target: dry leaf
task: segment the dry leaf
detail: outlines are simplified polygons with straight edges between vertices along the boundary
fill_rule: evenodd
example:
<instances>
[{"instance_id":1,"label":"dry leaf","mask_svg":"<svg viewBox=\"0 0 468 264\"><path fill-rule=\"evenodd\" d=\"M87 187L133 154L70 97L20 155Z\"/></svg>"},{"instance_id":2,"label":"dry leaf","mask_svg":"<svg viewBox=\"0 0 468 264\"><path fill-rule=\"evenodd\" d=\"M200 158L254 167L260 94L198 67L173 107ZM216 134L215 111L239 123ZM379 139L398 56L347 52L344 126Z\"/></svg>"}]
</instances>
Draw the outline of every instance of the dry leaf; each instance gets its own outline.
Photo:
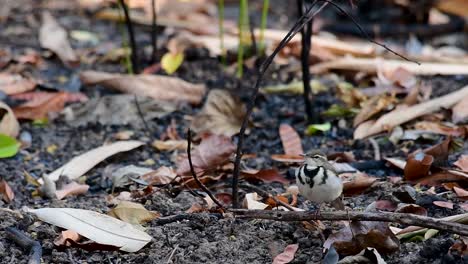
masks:
<instances>
[{"instance_id":1,"label":"dry leaf","mask_svg":"<svg viewBox=\"0 0 468 264\"><path fill-rule=\"evenodd\" d=\"M192 156L192 161L196 174L200 173L210 169L213 169L220 165L224 164L235 150L235 146L232 142L230 137L223 136L217 135L210 135L203 139L200 144L194 148L191 154ZM177 171L176 171L178 175L186 175L190 174L190 168L188 158L184 155L177 165Z\"/></svg>"},{"instance_id":2,"label":"dry leaf","mask_svg":"<svg viewBox=\"0 0 468 264\"><path fill-rule=\"evenodd\" d=\"M146 245L153 238L146 233L136 228L132 225L112 217L92 211L80 209L66 208L43 208L39 209L29 209L26 211L35 215L41 220L50 224L58 226L62 228L72 230L83 236L100 244L116 246L121 250L127 252L136 252Z\"/></svg>"},{"instance_id":3,"label":"dry leaf","mask_svg":"<svg viewBox=\"0 0 468 264\"><path fill-rule=\"evenodd\" d=\"M269 157L271 157L271 159L279 162L292 163L300 163L304 162L304 157L302 156L296 155L278 154L273 154Z\"/></svg>"},{"instance_id":4,"label":"dry leaf","mask_svg":"<svg viewBox=\"0 0 468 264\"><path fill-rule=\"evenodd\" d=\"M72 48L68 41L67 34L66 30L60 26L53 16L49 12L45 11L42 14L42 23L41 27L39 31L39 40L41 47L48 49L52 51L57 54L61 61L65 64L72 64L77 62L78 58Z\"/></svg>"},{"instance_id":5,"label":"dry leaf","mask_svg":"<svg viewBox=\"0 0 468 264\"><path fill-rule=\"evenodd\" d=\"M168 140L164 141L160 140L155 140L152 142L152 146L161 151L165 151L182 150L186 150L187 148L187 140Z\"/></svg>"},{"instance_id":6,"label":"dry leaf","mask_svg":"<svg viewBox=\"0 0 468 264\"><path fill-rule=\"evenodd\" d=\"M61 233L53 242L55 246L68 246L72 245L68 242L66 241L69 239L76 242L80 239L80 235L76 232L72 230L64 230L66 231L62 231Z\"/></svg>"},{"instance_id":7,"label":"dry leaf","mask_svg":"<svg viewBox=\"0 0 468 264\"><path fill-rule=\"evenodd\" d=\"M200 104L206 89L205 85L201 84L193 84L178 78L159 75L137 75L115 74L93 71L85 71L80 74L81 82L85 85L101 85L107 88L110 88L118 90L122 92L134 94L142 96L147 96L157 100L176 101L174 102L186 101L193 104Z\"/></svg>"},{"instance_id":8,"label":"dry leaf","mask_svg":"<svg viewBox=\"0 0 468 264\"><path fill-rule=\"evenodd\" d=\"M19 123L14 114L14 113L10 107L1 101L0 102L0 112L6 111L7 112L3 116L0 116L0 134L2 134L15 138L18 136L20 129Z\"/></svg>"},{"instance_id":9,"label":"dry leaf","mask_svg":"<svg viewBox=\"0 0 468 264\"><path fill-rule=\"evenodd\" d=\"M76 182L73 181L68 184L64 185L60 190L56 190L55 194L56 194L57 199L61 200L62 199L68 196L75 196L79 195L84 194L88 191L89 187L89 185L85 184L80 184Z\"/></svg>"},{"instance_id":10,"label":"dry leaf","mask_svg":"<svg viewBox=\"0 0 468 264\"><path fill-rule=\"evenodd\" d=\"M452 202L440 201L433 201L433 204L439 207L441 207L449 209L453 209L454 204Z\"/></svg>"},{"instance_id":11,"label":"dry leaf","mask_svg":"<svg viewBox=\"0 0 468 264\"><path fill-rule=\"evenodd\" d=\"M418 180L425 177L429 175L430 169L434 161L434 157L426 154L422 152L417 153L409 156L404 168L404 176L405 180L412 181Z\"/></svg>"},{"instance_id":12,"label":"dry leaf","mask_svg":"<svg viewBox=\"0 0 468 264\"><path fill-rule=\"evenodd\" d=\"M456 166L465 172L467 172L468 174L468 155L461 155L458 159L454 164Z\"/></svg>"},{"instance_id":13,"label":"dry leaf","mask_svg":"<svg viewBox=\"0 0 468 264\"><path fill-rule=\"evenodd\" d=\"M353 126L355 127L371 118L382 111L388 109L389 107L397 102L395 96L391 95L383 95L379 96L375 96L370 99L364 103L359 113L355 117L353 122Z\"/></svg>"},{"instance_id":14,"label":"dry leaf","mask_svg":"<svg viewBox=\"0 0 468 264\"><path fill-rule=\"evenodd\" d=\"M423 216L427 216L427 211L425 208L415 204L399 204L396 210L394 211L397 213L405 213L419 215Z\"/></svg>"},{"instance_id":15,"label":"dry leaf","mask_svg":"<svg viewBox=\"0 0 468 264\"><path fill-rule=\"evenodd\" d=\"M302 149L301 139L299 135L294 128L287 124L281 124L279 129L279 133L285 154L288 155L296 155L298 156L304 154L303 147Z\"/></svg>"},{"instance_id":16,"label":"dry leaf","mask_svg":"<svg viewBox=\"0 0 468 264\"><path fill-rule=\"evenodd\" d=\"M55 94L52 98L35 102L29 103L24 104L14 108L13 110L18 119L22 119L35 120L41 119L48 118L50 113L56 113L62 111L65 105L65 103L68 98L67 92L60 92Z\"/></svg>"},{"instance_id":17,"label":"dry leaf","mask_svg":"<svg viewBox=\"0 0 468 264\"><path fill-rule=\"evenodd\" d=\"M340 176L343 182L343 193L346 195L354 195L362 193L364 191L375 183L377 179L373 177L371 177L366 174L361 172L356 172L358 173L344 173L340 174Z\"/></svg>"},{"instance_id":18,"label":"dry leaf","mask_svg":"<svg viewBox=\"0 0 468 264\"><path fill-rule=\"evenodd\" d=\"M47 177L53 181L56 181L62 175L66 176L72 180L78 178L91 169L96 165L107 158L115 154L122 152L128 151L144 145L144 143L139 141L117 141L117 142L99 147L84 153L74 158L64 165L54 171Z\"/></svg>"},{"instance_id":19,"label":"dry leaf","mask_svg":"<svg viewBox=\"0 0 468 264\"><path fill-rule=\"evenodd\" d=\"M32 90L36 87L36 82L28 79L18 74L14 74L0 73L0 91L8 95L12 95L14 94L26 92Z\"/></svg>"},{"instance_id":20,"label":"dry leaf","mask_svg":"<svg viewBox=\"0 0 468 264\"><path fill-rule=\"evenodd\" d=\"M143 223L148 222L158 217L158 215L149 211L141 204L127 201L121 201L118 205L109 212L109 216L110 215L123 221L135 225L139 225Z\"/></svg>"},{"instance_id":21,"label":"dry leaf","mask_svg":"<svg viewBox=\"0 0 468 264\"><path fill-rule=\"evenodd\" d=\"M465 200L468 200L468 191L459 187L454 186L453 189L455 193L456 193L458 198Z\"/></svg>"},{"instance_id":22,"label":"dry leaf","mask_svg":"<svg viewBox=\"0 0 468 264\"><path fill-rule=\"evenodd\" d=\"M455 123L461 123L467 121L468 117L468 96L466 96L452 108L452 121Z\"/></svg>"},{"instance_id":23,"label":"dry leaf","mask_svg":"<svg viewBox=\"0 0 468 264\"><path fill-rule=\"evenodd\" d=\"M388 130L390 130L399 125L426 114L432 113L438 111L443 108L450 108L462 99L468 95L468 85L458 90L447 95L443 96L409 107L401 105L394 110L384 115L370 125L366 122L357 127L354 134L354 139L360 139ZM365 125L366 129L359 128Z\"/></svg>"},{"instance_id":24,"label":"dry leaf","mask_svg":"<svg viewBox=\"0 0 468 264\"><path fill-rule=\"evenodd\" d=\"M177 173L172 169L174 168L170 167L162 166L156 170L145 174L141 176L141 179L145 180L149 185L163 185L168 184L174 180L177 175Z\"/></svg>"},{"instance_id":25,"label":"dry leaf","mask_svg":"<svg viewBox=\"0 0 468 264\"><path fill-rule=\"evenodd\" d=\"M258 201L261 200L261 199L256 192L252 192L254 193L248 193L246 194L243 202L243 206L248 209L255 210L263 210L269 206L269 205Z\"/></svg>"},{"instance_id":26,"label":"dry leaf","mask_svg":"<svg viewBox=\"0 0 468 264\"><path fill-rule=\"evenodd\" d=\"M414 125L415 129L420 130L428 131L439 134L450 136L460 137L464 137L466 133L466 129L462 127L456 126L450 126L439 123L426 121L422 121L420 122L419 122Z\"/></svg>"},{"instance_id":27,"label":"dry leaf","mask_svg":"<svg viewBox=\"0 0 468 264\"><path fill-rule=\"evenodd\" d=\"M0 182L0 194L3 200L7 203L8 203L12 202L15 196L13 191L6 181L3 178Z\"/></svg>"},{"instance_id":28,"label":"dry leaf","mask_svg":"<svg viewBox=\"0 0 468 264\"><path fill-rule=\"evenodd\" d=\"M50 100L61 93L59 92L45 92L37 91L35 92L28 92L16 94L10 97L16 100L23 100L28 101L21 106L25 106L34 107L40 105ZM81 102L86 102L90 99L86 95L80 92L73 93L65 92L61 92L66 94L66 99L64 100L66 103Z\"/></svg>"},{"instance_id":29,"label":"dry leaf","mask_svg":"<svg viewBox=\"0 0 468 264\"><path fill-rule=\"evenodd\" d=\"M268 183L274 182L278 182L283 184L287 184L290 182L276 169L266 169L262 170L246 170L242 171L242 175L246 181L252 182L252 181L256 182L260 181Z\"/></svg>"},{"instance_id":30,"label":"dry leaf","mask_svg":"<svg viewBox=\"0 0 468 264\"><path fill-rule=\"evenodd\" d=\"M277 255L273 260L272 264L285 264L289 263L294 259L296 251L298 250L299 246L298 244L291 244L286 247L283 252Z\"/></svg>"},{"instance_id":31,"label":"dry leaf","mask_svg":"<svg viewBox=\"0 0 468 264\"><path fill-rule=\"evenodd\" d=\"M194 131L198 133L203 132L208 132L219 135L232 136L238 133L241 127L242 121L246 112L245 105L241 102L239 98L224 90L211 90L204 105L202 110L194 117L191 126Z\"/></svg>"}]
</instances>

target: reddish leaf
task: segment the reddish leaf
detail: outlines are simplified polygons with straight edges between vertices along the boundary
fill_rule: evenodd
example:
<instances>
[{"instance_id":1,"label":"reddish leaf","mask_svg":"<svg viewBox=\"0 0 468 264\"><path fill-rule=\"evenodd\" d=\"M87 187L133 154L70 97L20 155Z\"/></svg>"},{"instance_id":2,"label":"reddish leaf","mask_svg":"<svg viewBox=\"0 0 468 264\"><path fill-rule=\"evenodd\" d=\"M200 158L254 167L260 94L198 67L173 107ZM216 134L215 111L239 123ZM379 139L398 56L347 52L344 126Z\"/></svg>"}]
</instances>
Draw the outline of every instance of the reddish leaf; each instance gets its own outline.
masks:
<instances>
[{"instance_id":1,"label":"reddish leaf","mask_svg":"<svg viewBox=\"0 0 468 264\"><path fill-rule=\"evenodd\" d=\"M68 246L72 245L68 242L67 244L67 240L71 240L77 242L81 237L78 233L72 230L64 230L66 231L62 231L60 235L53 241L54 245L59 246Z\"/></svg>"},{"instance_id":2,"label":"reddish leaf","mask_svg":"<svg viewBox=\"0 0 468 264\"><path fill-rule=\"evenodd\" d=\"M415 204L400 204L396 210L394 211L397 213L405 213L419 215L423 216L427 216L427 211L425 208Z\"/></svg>"},{"instance_id":3,"label":"reddish leaf","mask_svg":"<svg viewBox=\"0 0 468 264\"><path fill-rule=\"evenodd\" d=\"M285 264L291 262L294 258L295 254L299 247L299 245L297 244L290 244L292 245L288 245L283 252L279 254L273 259L273 263L271 264Z\"/></svg>"},{"instance_id":4,"label":"reddish leaf","mask_svg":"<svg viewBox=\"0 0 468 264\"><path fill-rule=\"evenodd\" d=\"M88 191L89 187L89 185L85 184L79 184L73 181L64 186L59 190L56 191L56 198L60 200L68 196L75 196L79 195L84 194Z\"/></svg>"},{"instance_id":5,"label":"reddish leaf","mask_svg":"<svg viewBox=\"0 0 468 264\"><path fill-rule=\"evenodd\" d=\"M433 201L433 204L440 207L451 209L453 209L453 205L454 206L452 202L440 201Z\"/></svg>"},{"instance_id":6,"label":"reddish leaf","mask_svg":"<svg viewBox=\"0 0 468 264\"><path fill-rule=\"evenodd\" d=\"M297 155L279 154L275 154L271 155L271 157L272 159L279 162L292 163L300 163L304 162L304 158L301 156Z\"/></svg>"},{"instance_id":7,"label":"reddish leaf","mask_svg":"<svg viewBox=\"0 0 468 264\"><path fill-rule=\"evenodd\" d=\"M412 181L420 179L425 177L428 176L431 166L434 160L433 156L425 154L421 152L409 156L405 166L404 169L404 174L405 180Z\"/></svg>"},{"instance_id":8,"label":"reddish leaf","mask_svg":"<svg viewBox=\"0 0 468 264\"><path fill-rule=\"evenodd\" d=\"M433 156L434 160L434 164L432 165L439 166L445 166L447 163L449 153L451 145L452 145L452 137L448 136L445 140L440 143L426 149L424 151L425 154Z\"/></svg>"},{"instance_id":9,"label":"reddish leaf","mask_svg":"<svg viewBox=\"0 0 468 264\"><path fill-rule=\"evenodd\" d=\"M415 124L415 129L420 130L430 131L434 133L450 136L460 137L464 137L466 133L466 131L464 127L458 126L449 126L439 123L426 121L422 121Z\"/></svg>"},{"instance_id":10,"label":"reddish leaf","mask_svg":"<svg viewBox=\"0 0 468 264\"><path fill-rule=\"evenodd\" d=\"M210 135L202 140L200 144L193 149L192 153L192 162L195 170L197 174L201 174L208 170L213 169L223 164L228 161L228 159L235 150L235 146L232 142L230 137L223 136L217 135ZM190 175L190 168L188 159L186 155L184 155L182 160L178 162L176 174L181 175Z\"/></svg>"},{"instance_id":11,"label":"reddish leaf","mask_svg":"<svg viewBox=\"0 0 468 264\"><path fill-rule=\"evenodd\" d=\"M25 78L20 75L14 74L0 73L0 91L8 95L11 95L24 92L29 91L34 89L37 83L33 81Z\"/></svg>"},{"instance_id":12,"label":"reddish leaf","mask_svg":"<svg viewBox=\"0 0 468 264\"><path fill-rule=\"evenodd\" d=\"M189 188L199 188L199 186L193 178L192 176L186 176L188 177L183 177L182 183L184 187ZM224 175L220 175L216 177L212 176L206 175L207 176L199 177L199 179L203 184L207 185L207 184L219 181L223 176Z\"/></svg>"},{"instance_id":13,"label":"reddish leaf","mask_svg":"<svg viewBox=\"0 0 468 264\"><path fill-rule=\"evenodd\" d=\"M468 200L468 191L464 189L454 186L453 189L455 193L456 193L458 198L465 200Z\"/></svg>"},{"instance_id":14,"label":"reddish leaf","mask_svg":"<svg viewBox=\"0 0 468 264\"><path fill-rule=\"evenodd\" d=\"M281 124L279 129L279 133L285 154L290 155L294 155L298 156L304 153L301 142L301 139L299 135L294 128L287 124Z\"/></svg>"},{"instance_id":15,"label":"reddish leaf","mask_svg":"<svg viewBox=\"0 0 468 264\"><path fill-rule=\"evenodd\" d=\"M354 154L351 152L336 152L338 153L334 153L327 155L328 160L338 162L348 163L357 161L356 160Z\"/></svg>"},{"instance_id":16,"label":"reddish leaf","mask_svg":"<svg viewBox=\"0 0 468 264\"><path fill-rule=\"evenodd\" d=\"M150 185L162 185L169 184L177 175L173 169L174 168L170 167L162 166L156 170L143 175L140 178L144 180Z\"/></svg>"},{"instance_id":17,"label":"reddish leaf","mask_svg":"<svg viewBox=\"0 0 468 264\"><path fill-rule=\"evenodd\" d=\"M453 164L465 172L468 172L468 155L461 155L457 161Z\"/></svg>"},{"instance_id":18,"label":"reddish leaf","mask_svg":"<svg viewBox=\"0 0 468 264\"><path fill-rule=\"evenodd\" d=\"M13 95L10 97L16 100L24 100L28 102L22 105L23 106L28 106L32 107L37 106L51 99L59 93L56 92L24 92L26 93L21 93ZM89 98L84 94L79 92L75 93L73 93L63 92L66 93L66 98L64 99L66 103L81 102L85 102L89 100Z\"/></svg>"},{"instance_id":19,"label":"reddish leaf","mask_svg":"<svg viewBox=\"0 0 468 264\"><path fill-rule=\"evenodd\" d=\"M68 96L66 92L59 92L50 99L39 104L33 106L25 104L26 105L21 105L13 109L15 114L18 119L25 119L34 120L47 118L49 113L54 113L59 112L63 109Z\"/></svg>"},{"instance_id":20,"label":"reddish leaf","mask_svg":"<svg viewBox=\"0 0 468 264\"><path fill-rule=\"evenodd\" d=\"M347 196L359 194L366 190L368 188L372 186L372 185L377 179L373 177L371 177L364 173L360 172L356 173L344 173L340 175L343 181L343 193Z\"/></svg>"},{"instance_id":21,"label":"reddish leaf","mask_svg":"<svg viewBox=\"0 0 468 264\"><path fill-rule=\"evenodd\" d=\"M279 182L283 184L287 184L290 182L276 169L264 169L266 170L261 170L243 171L242 174L247 181L255 181L253 182L260 181L269 183L272 182Z\"/></svg>"},{"instance_id":22,"label":"reddish leaf","mask_svg":"<svg viewBox=\"0 0 468 264\"><path fill-rule=\"evenodd\" d=\"M13 191L6 181L3 178L0 182L0 194L5 202L8 203L9 203L13 200L15 196Z\"/></svg>"},{"instance_id":23,"label":"reddish leaf","mask_svg":"<svg viewBox=\"0 0 468 264\"><path fill-rule=\"evenodd\" d=\"M396 210L397 209L397 205L393 202L388 200L379 200L375 201L375 208L378 210L384 211L388 211L392 212Z\"/></svg>"},{"instance_id":24,"label":"reddish leaf","mask_svg":"<svg viewBox=\"0 0 468 264\"><path fill-rule=\"evenodd\" d=\"M443 183L448 182L466 182L468 181L468 177L461 174L455 174L454 171L442 171L440 172L434 173L429 176L428 176L417 181L415 182L422 185L435 186L437 186Z\"/></svg>"}]
</instances>

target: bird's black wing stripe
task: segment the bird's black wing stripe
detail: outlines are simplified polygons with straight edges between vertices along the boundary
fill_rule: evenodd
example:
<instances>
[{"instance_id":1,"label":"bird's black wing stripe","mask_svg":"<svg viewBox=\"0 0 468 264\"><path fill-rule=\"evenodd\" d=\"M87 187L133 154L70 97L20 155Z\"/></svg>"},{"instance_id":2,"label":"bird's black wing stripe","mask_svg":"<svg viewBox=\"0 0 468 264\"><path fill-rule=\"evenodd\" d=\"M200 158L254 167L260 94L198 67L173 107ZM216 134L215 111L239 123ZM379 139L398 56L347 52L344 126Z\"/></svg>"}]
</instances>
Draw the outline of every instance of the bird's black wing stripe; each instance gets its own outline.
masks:
<instances>
[{"instance_id":1,"label":"bird's black wing stripe","mask_svg":"<svg viewBox=\"0 0 468 264\"><path fill-rule=\"evenodd\" d=\"M320 185L326 184L326 181L328 177L328 173L327 169L323 168L323 177L321 182Z\"/></svg>"}]
</instances>

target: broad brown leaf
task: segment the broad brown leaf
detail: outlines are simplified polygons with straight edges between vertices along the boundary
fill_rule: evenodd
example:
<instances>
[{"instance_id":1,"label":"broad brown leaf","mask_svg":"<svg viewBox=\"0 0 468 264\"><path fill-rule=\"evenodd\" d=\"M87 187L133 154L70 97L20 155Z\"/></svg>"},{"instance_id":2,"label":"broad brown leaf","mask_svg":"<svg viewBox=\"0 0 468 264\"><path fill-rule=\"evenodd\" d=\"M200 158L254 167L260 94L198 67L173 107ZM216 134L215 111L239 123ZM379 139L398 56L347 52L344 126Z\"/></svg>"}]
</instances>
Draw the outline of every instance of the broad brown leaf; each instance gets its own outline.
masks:
<instances>
[{"instance_id":1,"label":"broad brown leaf","mask_svg":"<svg viewBox=\"0 0 468 264\"><path fill-rule=\"evenodd\" d=\"M14 200L15 195L13 191L6 181L3 178L0 182L0 194L5 202L8 203L9 203Z\"/></svg>"},{"instance_id":2,"label":"broad brown leaf","mask_svg":"<svg viewBox=\"0 0 468 264\"><path fill-rule=\"evenodd\" d=\"M356 173L344 173L340 175L343 181L343 193L346 195L354 195L359 194L366 190L368 188L372 186L377 179L373 177L371 177L364 173L360 172Z\"/></svg>"},{"instance_id":3,"label":"broad brown leaf","mask_svg":"<svg viewBox=\"0 0 468 264\"><path fill-rule=\"evenodd\" d=\"M299 155L304 154L304 152L302 146L301 139L299 135L294 128L287 124L281 124L279 129L279 133L285 154L288 155L294 155L298 156Z\"/></svg>"},{"instance_id":4,"label":"broad brown leaf","mask_svg":"<svg viewBox=\"0 0 468 264\"><path fill-rule=\"evenodd\" d=\"M170 167L162 166L156 170L145 174L141 176L141 179L145 180L149 185L162 185L169 184L177 175L173 169L174 168Z\"/></svg>"},{"instance_id":5,"label":"broad brown leaf","mask_svg":"<svg viewBox=\"0 0 468 264\"><path fill-rule=\"evenodd\" d=\"M412 181L418 180L425 177L429 175L430 169L434 161L434 157L432 155L424 154L422 151L417 153L409 156L404 168L404 174L405 180Z\"/></svg>"},{"instance_id":6,"label":"broad brown leaf","mask_svg":"<svg viewBox=\"0 0 468 264\"><path fill-rule=\"evenodd\" d=\"M465 172L467 172L468 174L468 155L461 155L457 161L453 164Z\"/></svg>"},{"instance_id":7,"label":"broad brown leaf","mask_svg":"<svg viewBox=\"0 0 468 264\"><path fill-rule=\"evenodd\" d=\"M29 91L34 89L37 83L36 82L29 79L25 78L20 75L16 74L0 73L0 91L8 95L12 95L15 94Z\"/></svg>"},{"instance_id":8,"label":"broad brown leaf","mask_svg":"<svg viewBox=\"0 0 468 264\"><path fill-rule=\"evenodd\" d=\"M268 183L274 182L278 182L283 184L287 184L290 182L276 169L265 169L263 170L256 170L242 171L242 175L247 181L252 182L256 182L260 181Z\"/></svg>"},{"instance_id":9,"label":"broad brown leaf","mask_svg":"<svg viewBox=\"0 0 468 264\"><path fill-rule=\"evenodd\" d=\"M68 98L67 92L59 92L52 97L48 100L42 101L42 99L40 104L35 103L31 106L27 104L16 107L13 110L18 119L23 119L34 120L47 118L50 113L55 113L59 112L63 109L66 102Z\"/></svg>"}]
</instances>

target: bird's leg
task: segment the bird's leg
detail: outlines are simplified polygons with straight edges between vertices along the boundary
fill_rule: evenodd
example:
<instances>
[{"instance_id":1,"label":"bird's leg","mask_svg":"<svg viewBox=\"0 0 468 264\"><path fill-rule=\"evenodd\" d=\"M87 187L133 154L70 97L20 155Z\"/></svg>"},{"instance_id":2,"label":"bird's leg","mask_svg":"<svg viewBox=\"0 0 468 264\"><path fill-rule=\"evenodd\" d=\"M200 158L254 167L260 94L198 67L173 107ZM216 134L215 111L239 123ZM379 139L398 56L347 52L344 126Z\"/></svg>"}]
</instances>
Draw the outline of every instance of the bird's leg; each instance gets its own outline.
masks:
<instances>
[{"instance_id":1,"label":"bird's leg","mask_svg":"<svg viewBox=\"0 0 468 264\"><path fill-rule=\"evenodd\" d=\"M321 213L320 214L321 208L323 203L319 203L318 207L315 212L315 220L319 220L317 219L318 217Z\"/></svg>"}]
</instances>

